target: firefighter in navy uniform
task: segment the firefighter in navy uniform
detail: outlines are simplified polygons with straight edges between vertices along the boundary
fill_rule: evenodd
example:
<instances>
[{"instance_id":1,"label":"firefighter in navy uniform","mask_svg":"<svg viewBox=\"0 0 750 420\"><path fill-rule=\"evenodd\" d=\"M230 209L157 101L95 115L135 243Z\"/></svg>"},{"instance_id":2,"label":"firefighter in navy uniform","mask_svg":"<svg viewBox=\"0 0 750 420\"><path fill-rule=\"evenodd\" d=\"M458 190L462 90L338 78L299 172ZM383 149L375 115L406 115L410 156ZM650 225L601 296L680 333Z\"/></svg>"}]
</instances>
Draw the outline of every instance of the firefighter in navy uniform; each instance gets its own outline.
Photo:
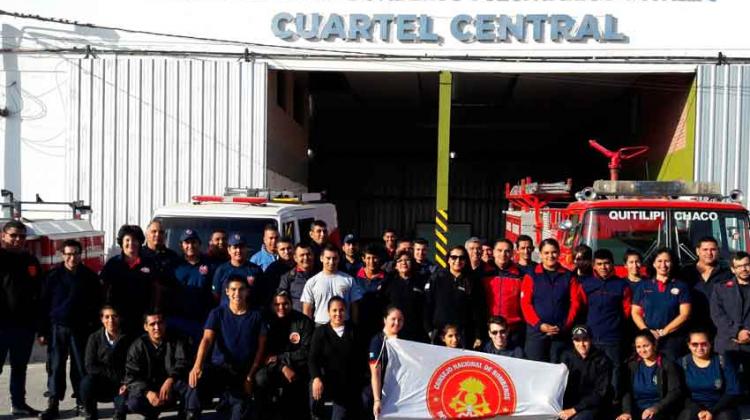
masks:
<instances>
[{"instance_id":1,"label":"firefighter in navy uniform","mask_svg":"<svg viewBox=\"0 0 750 420\"><path fill-rule=\"evenodd\" d=\"M721 282L716 285L711 298L711 316L717 330L715 341L715 348L719 354L726 354L740 367L741 383L750 384L750 254L741 251L734 254L731 259L732 271L735 277ZM748 399L748 390L745 386L745 403Z\"/></svg>"},{"instance_id":2,"label":"firefighter in navy uniform","mask_svg":"<svg viewBox=\"0 0 750 420\"><path fill-rule=\"evenodd\" d=\"M521 306L527 326L525 348L526 357L532 360L559 363L562 352L569 344L568 336L582 302L582 291L575 274L564 268L558 263L559 245L555 239L544 239L540 245L542 263L536 266L533 272L525 276L522 285Z\"/></svg>"},{"instance_id":3,"label":"firefighter in navy uniform","mask_svg":"<svg viewBox=\"0 0 750 420\"><path fill-rule=\"evenodd\" d=\"M440 338L438 333L447 324L452 324L457 326L463 341L462 345L467 348L474 349L481 347L480 329L484 327L484 297L478 280L471 273L468 260L468 254L464 246L454 246L449 250L448 257L449 268L436 271L425 285L426 298L425 311L425 329L434 343Z\"/></svg>"},{"instance_id":4,"label":"firefighter in navy uniform","mask_svg":"<svg viewBox=\"0 0 750 420\"><path fill-rule=\"evenodd\" d=\"M11 220L4 225L2 235L2 249L0 249L0 370L9 354L10 370L10 400L13 415L34 416L39 412L31 407L25 401L26 387L26 372L34 342L39 311L39 297L41 285L41 267L37 259L24 249L27 230L23 223Z\"/></svg>"},{"instance_id":5,"label":"firefighter in navy uniform","mask_svg":"<svg viewBox=\"0 0 750 420\"><path fill-rule=\"evenodd\" d=\"M238 276L246 279L247 284L250 291L249 298L252 300L247 304L253 309L257 309L260 305L260 298L259 287L263 273L261 267L249 261L248 256L249 250L244 236L238 232L234 232L229 234L228 245L228 250L230 257L229 261L217 267L214 273L212 284L212 289L215 297L222 305L226 305L229 301L227 295L223 292L226 290L227 282L231 277Z\"/></svg>"},{"instance_id":6,"label":"firefighter in navy uniform","mask_svg":"<svg viewBox=\"0 0 750 420\"><path fill-rule=\"evenodd\" d=\"M141 228L136 225L123 225L118 232L117 243L123 252L112 257L107 261L100 274L104 289L104 302L114 307L120 315L121 327L125 334L135 337L141 334L142 328L142 318L149 308L155 306L155 269L151 260L141 256L141 245L145 239Z\"/></svg>"},{"instance_id":7,"label":"firefighter in navy uniform","mask_svg":"<svg viewBox=\"0 0 750 420\"><path fill-rule=\"evenodd\" d=\"M714 337L716 333L716 329L711 320L710 305L711 297L716 285L734 277L732 273L719 259L720 253L717 240L709 235L700 239L696 246L696 253L698 260L694 263L682 267L679 278L691 287L691 317L688 323L691 329L700 329L708 331Z\"/></svg>"},{"instance_id":8,"label":"firefighter in navy uniform","mask_svg":"<svg viewBox=\"0 0 750 420\"><path fill-rule=\"evenodd\" d=\"M85 414L79 387L81 380L85 374L85 351L87 336L96 328L98 311L101 306L101 288L97 274L81 263L82 245L77 241L70 239L63 242L62 250L63 262L52 269L45 278L42 290L39 341L49 346L48 354L50 363L47 386L49 396L47 409L42 413L42 419L49 420L59 416L59 401L64 398L66 385L65 375L68 356L70 354L70 381L77 398L76 404L80 414Z\"/></svg>"},{"instance_id":9,"label":"firefighter in navy uniform","mask_svg":"<svg viewBox=\"0 0 750 420\"><path fill-rule=\"evenodd\" d=\"M296 245L294 249L294 259L296 266L286 273L281 276L278 290L284 290L289 294L292 304L293 310L302 312L303 306L301 298L307 280L315 274L314 263L313 259L314 255L309 245L302 243Z\"/></svg>"},{"instance_id":10,"label":"firefighter in navy uniform","mask_svg":"<svg viewBox=\"0 0 750 420\"><path fill-rule=\"evenodd\" d=\"M166 239L166 234L161 222L158 220L152 220L146 228L145 242L142 247L141 255L152 260L157 270L162 274L169 276L173 274L173 270L181 261L180 256L174 251L166 247L165 243Z\"/></svg>"},{"instance_id":11,"label":"firefighter in navy uniform","mask_svg":"<svg viewBox=\"0 0 750 420\"><path fill-rule=\"evenodd\" d=\"M196 349L202 337L203 331L203 324L211 309L215 306L215 302L212 291L213 267L208 257L200 253L201 241L196 231L192 229L187 229L181 233L180 242L184 254L183 259L174 270L176 283L171 307L172 313L167 319L169 327L189 338L191 347Z\"/></svg>"}]
</instances>

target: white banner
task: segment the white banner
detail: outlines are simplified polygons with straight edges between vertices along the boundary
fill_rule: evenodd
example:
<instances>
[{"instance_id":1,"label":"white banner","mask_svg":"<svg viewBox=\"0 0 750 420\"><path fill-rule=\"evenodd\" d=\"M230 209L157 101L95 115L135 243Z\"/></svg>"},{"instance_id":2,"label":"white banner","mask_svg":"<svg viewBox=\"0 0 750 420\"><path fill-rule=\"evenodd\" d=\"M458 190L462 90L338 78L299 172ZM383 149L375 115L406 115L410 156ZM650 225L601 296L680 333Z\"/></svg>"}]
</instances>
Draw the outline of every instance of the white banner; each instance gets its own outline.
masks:
<instances>
[{"instance_id":1,"label":"white banner","mask_svg":"<svg viewBox=\"0 0 750 420\"><path fill-rule=\"evenodd\" d=\"M446 348L403 340L394 339L386 341L388 360L384 379L381 418L396 418L411 419L416 418L521 417L525 419L554 420L560 411L568 374L567 368L563 365L535 362L471 351Z\"/></svg>"}]
</instances>

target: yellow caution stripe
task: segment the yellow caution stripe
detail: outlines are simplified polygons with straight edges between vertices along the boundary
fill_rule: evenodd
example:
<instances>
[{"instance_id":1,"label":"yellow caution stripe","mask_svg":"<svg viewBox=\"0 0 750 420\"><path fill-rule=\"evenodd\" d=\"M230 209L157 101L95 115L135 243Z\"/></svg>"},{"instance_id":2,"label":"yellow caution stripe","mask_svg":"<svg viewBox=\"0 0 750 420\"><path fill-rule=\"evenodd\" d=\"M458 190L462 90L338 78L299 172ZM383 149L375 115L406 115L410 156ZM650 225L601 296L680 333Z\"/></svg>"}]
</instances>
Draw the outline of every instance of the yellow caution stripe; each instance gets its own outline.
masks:
<instances>
[{"instance_id":1,"label":"yellow caution stripe","mask_svg":"<svg viewBox=\"0 0 750 420\"><path fill-rule=\"evenodd\" d=\"M436 209L435 226L435 261L443 268L447 267L446 260L447 262L448 246L448 212L444 209Z\"/></svg>"}]
</instances>

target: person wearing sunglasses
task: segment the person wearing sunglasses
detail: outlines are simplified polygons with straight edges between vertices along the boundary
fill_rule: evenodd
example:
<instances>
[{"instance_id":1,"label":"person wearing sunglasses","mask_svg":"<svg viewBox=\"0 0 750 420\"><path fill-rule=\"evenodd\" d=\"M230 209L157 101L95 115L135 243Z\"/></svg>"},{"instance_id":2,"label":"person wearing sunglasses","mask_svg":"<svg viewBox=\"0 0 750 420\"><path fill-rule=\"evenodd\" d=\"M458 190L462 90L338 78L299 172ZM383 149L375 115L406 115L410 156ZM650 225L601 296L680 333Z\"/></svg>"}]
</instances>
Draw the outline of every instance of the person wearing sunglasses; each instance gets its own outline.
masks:
<instances>
[{"instance_id":1,"label":"person wearing sunglasses","mask_svg":"<svg viewBox=\"0 0 750 420\"><path fill-rule=\"evenodd\" d=\"M519 346L515 346L509 339L509 330L506 319L501 316L493 316L487 321L489 339L483 346L482 351L485 353L523 359L524 357L523 349Z\"/></svg>"},{"instance_id":2,"label":"person wearing sunglasses","mask_svg":"<svg viewBox=\"0 0 750 420\"><path fill-rule=\"evenodd\" d=\"M397 252L395 257L396 265L396 272L388 275L383 285L382 291L383 303L400 309L404 317L404 323L399 336L404 339L426 343L429 339L423 327L425 292L425 277L417 272L415 266L418 265L408 251Z\"/></svg>"},{"instance_id":3,"label":"person wearing sunglasses","mask_svg":"<svg viewBox=\"0 0 750 420\"><path fill-rule=\"evenodd\" d=\"M11 414L22 416L34 416L39 413L25 402L27 367L32 351L37 327L36 323L40 309L38 305L42 279L41 267L36 257L26 250L25 245L27 230L25 225L20 221L12 220L3 225L0 253L0 312L0 372L7 355L10 363L10 392Z\"/></svg>"},{"instance_id":4,"label":"person wearing sunglasses","mask_svg":"<svg viewBox=\"0 0 750 420\"><path fill-rule=\"evenodd\" d=\"M737 400L741 393L741 388L736 368L732 361L712 352L712 348L708 331L697 329L690 332L688 338L688 345L690 353L682 358L680 362L684 373L687 394L684 407L677 420L734 420L740 418L736 405Z\"/></svg>"},{"instance_id":5,"label":"person wearing sunglasses","mask_svg":"<svg viewBox=\"0 0 750 420\"><path fill-rule=\"evenodd\" d=\"M446 324L454 324L458 329L459 335L463 338L462 347L468 343L471 348L478 349L481 345L479 328L483 323L483 303L482 288L478 281L471 273L468 263L468 254L465 248L461 245L450 248L448 255L448 267L437 271L431 275L430 279L425 285L426 298L425 313L425 328L434 344L437 343L437 332L442 330Z\"/></svg>"}]
</instances>

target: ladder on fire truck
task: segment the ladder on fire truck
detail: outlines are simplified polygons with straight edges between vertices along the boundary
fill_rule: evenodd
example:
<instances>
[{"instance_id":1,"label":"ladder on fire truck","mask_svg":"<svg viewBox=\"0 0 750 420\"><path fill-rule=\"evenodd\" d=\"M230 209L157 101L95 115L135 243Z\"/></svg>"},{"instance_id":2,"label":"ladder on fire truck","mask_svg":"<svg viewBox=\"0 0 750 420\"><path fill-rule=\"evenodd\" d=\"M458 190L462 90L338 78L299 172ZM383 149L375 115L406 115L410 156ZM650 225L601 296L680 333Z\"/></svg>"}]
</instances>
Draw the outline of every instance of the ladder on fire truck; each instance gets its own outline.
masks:
<instances>
[{"instance_id":1,"label":"ladder on fire truck","mask_svg":"<svg viewBox=\"0 0 750 420\"><path fill-rule=\"evenodd\" d=\"M509 209L506 213L506 222L510 212L533 212L534 241L538 244L543 239L545 224L543 213L549 215L550 220L547 220L546 226L555 226L562 215L562 209L547 208L551 202L570 198L572 187L572 178L565 181L550 183L543 183L533 182L531 177L526 177L512 187L509 182L505 184L505 197L509 202ZM516 233L521 234L523 221L519 219L519 225Z\"/></svg>"}]
</instances>

